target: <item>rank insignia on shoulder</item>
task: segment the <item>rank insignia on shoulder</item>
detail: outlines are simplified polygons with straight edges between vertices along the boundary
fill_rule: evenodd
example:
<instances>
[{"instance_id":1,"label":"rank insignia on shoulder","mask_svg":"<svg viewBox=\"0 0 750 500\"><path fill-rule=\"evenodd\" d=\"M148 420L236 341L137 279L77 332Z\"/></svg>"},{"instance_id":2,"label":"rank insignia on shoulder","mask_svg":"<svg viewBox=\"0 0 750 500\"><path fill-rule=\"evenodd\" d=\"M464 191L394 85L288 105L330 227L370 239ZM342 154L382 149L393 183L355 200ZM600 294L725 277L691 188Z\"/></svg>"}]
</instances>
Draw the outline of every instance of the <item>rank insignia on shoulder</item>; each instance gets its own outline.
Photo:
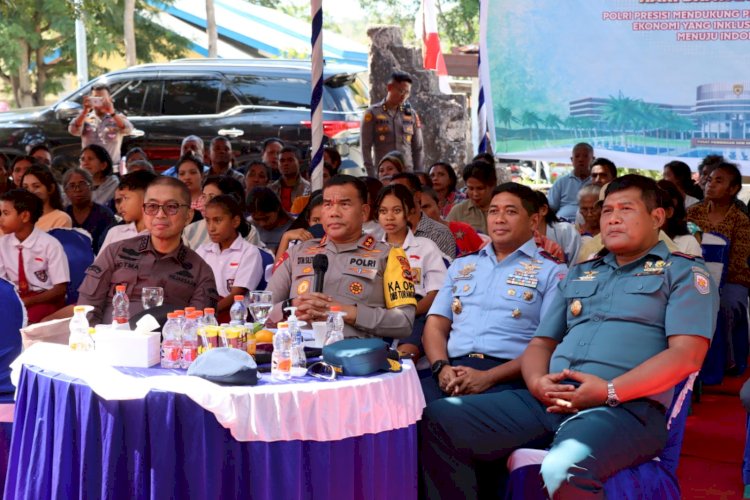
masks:
<instances>
[{"instance_id":1,"label":"rank insignia on shoulder","mask_svg":"<svg viewBox=\"0 0 750 500\"><path fill-rule=\"evenodd\" d=\"M692 261L696 260L697 257L696 256L680 252L671 252L671 254L677 256L685 258Z\"/></svg>"},{"instance_id":2,"label":"rank insignia on shoulder","mask_svg":"<svg viewBox=\"0 0 750 500\"><path fill-rule=\"evenodd\" d=\"M362 246L368 250L374 248L376 242L374 237L370 235L368 235L362 243Z\"/></svg>"},{"instance_id":3,"label":"rank insignia on shoulder","mask_svg":"<svg viewBox=\"0 0 750 500\"><path fill-rule=\"evenodd\" d=\"M540 250L539 253L541 256L558 264L562 264L566 263L562 260L556 257L543 250Z\"/></svg>"}]
</instances>

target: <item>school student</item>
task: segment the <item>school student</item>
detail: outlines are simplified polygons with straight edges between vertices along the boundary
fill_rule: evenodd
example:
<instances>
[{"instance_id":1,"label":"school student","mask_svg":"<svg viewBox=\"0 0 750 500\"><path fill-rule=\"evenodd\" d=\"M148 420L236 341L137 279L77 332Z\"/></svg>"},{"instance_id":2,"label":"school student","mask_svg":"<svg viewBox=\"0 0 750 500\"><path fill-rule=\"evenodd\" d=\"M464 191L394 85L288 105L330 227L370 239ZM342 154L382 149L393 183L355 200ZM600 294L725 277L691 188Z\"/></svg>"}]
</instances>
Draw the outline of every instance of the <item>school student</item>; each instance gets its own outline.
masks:
<instances>
[{"instance_id":1,"label":"school student","mask_svg":"<svg viewBox=\"0 0 750 500\"><path fill-rule=\"evenodd\" d=\"M132 238L147 232L144 217L143 205L145 193L148 185L159 176L151 172L143 170L127 174L122 177L115 193L115 205L117 212L125 223L110 227L101 245L98 255L101 255L105 247L112 243Z\"/></svg>"},{"instance_id":2,"label":"school student","mask_svg":"<svg viewBox=\"0 0 750 500\"><path fill-rule=\"evenodd\" d=\"M63 209L62 198L60 189L52 173L48 167L39 165L33 165L24 174L22 178L22 187L39 198L43 204L43 212L36 224L36 228L45 231L55 228L72 228L72 219Z\"/></svg>"},{"instance_id":3,"label":"school student","mask_svg":"<svg viewBox=\"0 0 750 500\"><path fill-rule=\"evenodd\" d=\"M67 285L70 280L68 262L62 246L55 238L34 226L42 214L43 204L39 198L26 190L14 189L0 195L0 226L5 234L0 239L0 277L7 279L15 284L27 310L29 323L35 323L64 306Z\"/></svg>"},{"instance_id":4,"label":"school student","mask_svg":"<svg viewBox=\"0 0 750 500\"><path fill-rule=\"evenodd\" d=\"M216 288L221 298L216 309L217 319L228 318L227 314L234 301L234 295L244 295L256 289L263 275L262 259L259 248L245 240L250 228L244 217L241 205L234 196L223 194L213 198L205 204L205 220L210 241L199 246L196 252L212 268L216 282Z\"/></svg>"}]
</instances>

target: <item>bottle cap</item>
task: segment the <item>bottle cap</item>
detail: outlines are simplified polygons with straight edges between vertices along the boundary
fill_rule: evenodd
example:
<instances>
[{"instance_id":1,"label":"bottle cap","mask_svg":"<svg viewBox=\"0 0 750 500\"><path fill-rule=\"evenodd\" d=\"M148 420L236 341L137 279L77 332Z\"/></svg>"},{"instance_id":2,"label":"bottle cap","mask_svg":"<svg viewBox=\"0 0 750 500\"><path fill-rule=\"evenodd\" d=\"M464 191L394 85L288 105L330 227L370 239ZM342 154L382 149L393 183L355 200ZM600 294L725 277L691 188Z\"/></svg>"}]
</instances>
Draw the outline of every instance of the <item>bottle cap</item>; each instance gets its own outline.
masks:
<instances>
[{"instance_id":1,"label":"bottle cap","mask_svg":"<svg viewBox=\"0 0 750 500\"><path fill-rule=\"evenodd\" d=\"M215 309L213 308L206 308L205 307L204 312L206 315L212 314L211 315L215 314Z\"/></svg>"},{"instance_id":2,"label":"bottle cap","mask_svg":"<svg viewBox=\"0 0 750 500\"><path fill-rule=\"evenodd\" d=\"M203 317L204 314L203 311L200 311L198 310L193 313L197 318Z\"/></svg>"},{"instance_id":3,"label":"bottle cap","mask_svg":"<svg viewBox=\"0 0 750 500\"><path fill-rule=\"evenodd\" d=\"M118 292L125 292L126 290L126 286L124 285L116 285L115 289L117 293Z\"/></svg>"},{"instance_id":4,"label":"bottle cap","mask_svg":"<svg viewBox=\"0 0 750 500\"><path fill-rule=\"evenodd\" d=\"M85 306L75 306L74 309L74 313L81 313L86 312L86 310Z\"/></svg>"},{"instance_id":5,"label":"bottle cap","mask_svg":"<svg viewBox=\"0 0 750 500\"><path fill-rule=\"evenodd\" d=\"M176 317L181 317L185 315L185 311L183 310L175 310L174 313L178 316Z\"/></svg>"},{"instance_id":6,"label":"bottle cap","mask_svg":"<svg viewBox=\"0 0 750 500\"><path fill-rule=\"evenodd\" d=\"M168 319L176 319L179 317L177 313L178 312L170 312L172 313L168 313L167 316Z\"/></svg>"},{"instance_id":7,"label":"bottle cap","mask_svg":"<svg viewBox=\"0 0 750 500\"><path fill-rule=\"evenodd\" d=\"M91 327L89 327L88 330L89 335L92 335L96 333L96 332L95 328Z\"/></svg>"},{"instance_id":8,"label":"bottle cap","mask_svg":"<svg viewBox=\"0 0 750 500\"><path fill-rule=\"evenodd\" d=\"M330 308L331 313L332 312L339 312L341 311L341 307L336 305L332 306Z\"/></svg>"},{"instance_id":9,"label":"bottle cap","mask_svg":"<svg viewBox=\"0 0 750 500\"><path fill-rule=\"evenodd\" d=\"M244 301L244 296L242 295L235 295L234 297L234 301L236 302L240 301Z\"/></svg>"},{"instance_id":10,"label":"bottle cap","mask_svg":"<svg viewBox=\"0 0 750 500\"><path fill-rule=\"evenodd\" d=\"M185 307L184 311L185 311L186 314L188 314L196 311L196 308L194 307Z\"/></svg>"},{"instance_id":11,"label":"bottle cap","mask_svg":"<svg viewBox=\"0 0 750 500\"><path fill-rule=\"evenodd\" d=\"M277 329L288 328L288 323L286 322L281 322L277 323Z\"/></svg>"}]
</instances>

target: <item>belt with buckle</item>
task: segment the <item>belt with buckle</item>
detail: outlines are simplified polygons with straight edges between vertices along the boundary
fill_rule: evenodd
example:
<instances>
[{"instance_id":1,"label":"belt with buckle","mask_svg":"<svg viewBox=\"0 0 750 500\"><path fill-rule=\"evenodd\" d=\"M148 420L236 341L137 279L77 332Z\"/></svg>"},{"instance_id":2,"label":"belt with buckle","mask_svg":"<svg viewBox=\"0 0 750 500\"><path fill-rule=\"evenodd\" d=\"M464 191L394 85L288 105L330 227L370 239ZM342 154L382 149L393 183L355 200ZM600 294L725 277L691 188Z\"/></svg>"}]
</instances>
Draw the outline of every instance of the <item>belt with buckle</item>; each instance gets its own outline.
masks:
<instances>
[{"instance_id":1,"label":"belt with buckle","mask_svg":"<svg viewBox=\"0 0 750 500\"><path fill-rule=\"evenodd\" d=\"M507 359L503 359L481 353L469 353L465 355L455 358L451 358L451 360L456 359L465 358L486 359L494 361L501 363L504 363L510 361Z\"/></svg>"}]
</instances>

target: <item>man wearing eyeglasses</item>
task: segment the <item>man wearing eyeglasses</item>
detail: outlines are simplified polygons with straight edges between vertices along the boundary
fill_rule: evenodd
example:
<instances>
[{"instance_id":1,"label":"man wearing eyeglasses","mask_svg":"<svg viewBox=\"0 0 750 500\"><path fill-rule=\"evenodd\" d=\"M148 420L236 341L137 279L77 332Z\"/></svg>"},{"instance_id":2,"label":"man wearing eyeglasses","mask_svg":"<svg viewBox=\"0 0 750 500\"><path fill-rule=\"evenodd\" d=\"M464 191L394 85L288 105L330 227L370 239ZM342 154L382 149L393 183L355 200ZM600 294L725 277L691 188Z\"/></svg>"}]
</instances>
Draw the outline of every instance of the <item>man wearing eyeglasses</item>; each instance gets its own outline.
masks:
<instances>
[{"instance_id":1,"label":"man wearing eyeglasses","mask_svg":"<svg viewBox=\"0 0 750 500\"><path fill-rule=\"evenodd\" d=\"M85 278L79 290L79 304L94 306L90 319L93 323L107 323L112 321L112 301L115 285L124 284L130 301L130 317L142 310L141 291L144 286L155 286L164 288L164 303L177 307L192 306L197 308L216 307L218 295L212 270L196 253L185 246L181 239L182 231L192 218L194 212L190 207L190 193L182 182L174 178L161 176L155 179L146 190L143 206L145 224L150 233L114 243L104 248L93 264L87 269Z\"/></svg>"},{"instance_id":2,"label":"man wearing eyeglasses","mask_svg":"<svg viewBox=\"0 0 750 500\"><path fill-rule=\"evenodd\" d=\"M423 142L420 119L407 100L411 92L412 82L412 77L407 73L396 71L391 74L387 89L387 94L385 99L374 104L365 111L361 123L361 143L364 163L369 176L377 177L375 167L385 155L393 150L397 150L403 154L407 169L414 171L423 171Z\"/></svg>"}]
</instances>

